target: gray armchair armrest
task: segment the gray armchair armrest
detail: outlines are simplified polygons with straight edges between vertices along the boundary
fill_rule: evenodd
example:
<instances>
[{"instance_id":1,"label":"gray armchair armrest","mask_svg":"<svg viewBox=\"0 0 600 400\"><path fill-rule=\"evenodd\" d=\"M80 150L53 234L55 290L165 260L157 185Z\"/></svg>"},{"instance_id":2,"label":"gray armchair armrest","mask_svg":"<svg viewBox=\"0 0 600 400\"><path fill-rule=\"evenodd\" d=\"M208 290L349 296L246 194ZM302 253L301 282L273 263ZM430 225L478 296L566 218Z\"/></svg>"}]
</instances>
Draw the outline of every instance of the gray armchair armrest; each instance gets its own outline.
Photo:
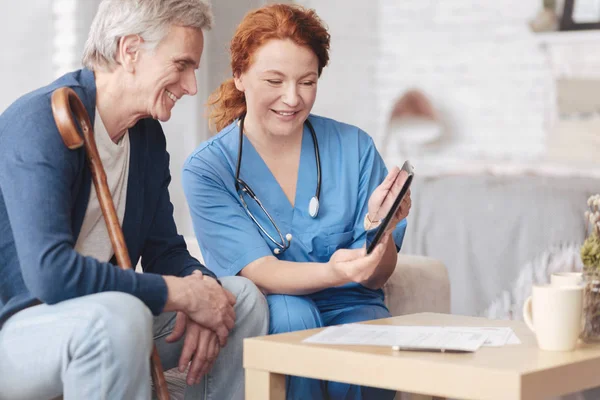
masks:
<instances>
[{"instance_id":1,"label":"gray armchair armrest","mask_svg":"<svg viewBox=\"0 0 600 400\"><path fill-rule=\"evenodd\" d=\"M443 263L432 258L421 256L399 254L395 271L384 286L385 302L392 316L396 316L421 312L427 312L450 313L450 284L447 269Z\"/></svg>"}]
</instances>

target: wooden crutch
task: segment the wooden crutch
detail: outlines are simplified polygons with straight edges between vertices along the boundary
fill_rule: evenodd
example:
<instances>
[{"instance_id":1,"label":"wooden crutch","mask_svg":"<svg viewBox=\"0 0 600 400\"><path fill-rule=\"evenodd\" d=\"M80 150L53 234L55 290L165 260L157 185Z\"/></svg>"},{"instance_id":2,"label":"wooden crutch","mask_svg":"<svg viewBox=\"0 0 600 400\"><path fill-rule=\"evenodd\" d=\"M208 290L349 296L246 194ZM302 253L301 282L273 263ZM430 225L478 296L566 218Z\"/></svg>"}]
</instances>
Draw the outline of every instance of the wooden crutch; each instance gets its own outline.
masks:
<instances>
[{"instance_id":1,"label":"wooden crutch","mask_svg":"<svg viewBox=\"0 0 600 400\"><path fill-rule=\"evenodd\" d=\"M112 198L108 187L106 175L100 159L89 117L85 108L77 94L70 87L62 87L52 92L51 105L55 123L66 146L72 150L85 146L86 152L90 167L93 181L115 255L119 267L125 270L132 269L132 265L125 242L123 233L119 223ZM155 390L159 400L168 400L169 396L166 382L161 362L155 345L151 357L151 372ZM73 115L75 116L83 133L83 138L79 133Z\"/></svg>"}]
</instances>

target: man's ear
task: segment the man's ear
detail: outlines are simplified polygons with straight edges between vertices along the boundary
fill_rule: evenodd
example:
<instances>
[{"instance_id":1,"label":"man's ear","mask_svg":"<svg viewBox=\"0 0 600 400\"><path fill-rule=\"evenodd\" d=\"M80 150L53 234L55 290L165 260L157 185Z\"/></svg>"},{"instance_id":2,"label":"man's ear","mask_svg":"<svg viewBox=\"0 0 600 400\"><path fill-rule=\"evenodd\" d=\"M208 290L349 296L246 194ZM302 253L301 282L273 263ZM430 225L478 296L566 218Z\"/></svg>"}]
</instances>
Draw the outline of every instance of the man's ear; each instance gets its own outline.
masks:
<instances>
[{"instance_id":1,"label":"man's ear","mask_svg":"<svg viewBox=\"0 0 600 400\"><path fill-rule=\"evenodd\" d=\"M240 92L244 92L245 91L243 83L241 76L241 74L234 74L234 82L236 87Z\"/></svg>"},{"instance_id":2,"label":"man's ear","mask_svg":"<svg viewBox=\"0 0 600 400\"><path fill-rule=\"evenodd\" d=\"M120 64L124 67L126 71L131 72L135 72L135 66L138 59L140 53L143 40L139 35L127 35L119 39L117 51Z\"/></svg>"}]
</instances>

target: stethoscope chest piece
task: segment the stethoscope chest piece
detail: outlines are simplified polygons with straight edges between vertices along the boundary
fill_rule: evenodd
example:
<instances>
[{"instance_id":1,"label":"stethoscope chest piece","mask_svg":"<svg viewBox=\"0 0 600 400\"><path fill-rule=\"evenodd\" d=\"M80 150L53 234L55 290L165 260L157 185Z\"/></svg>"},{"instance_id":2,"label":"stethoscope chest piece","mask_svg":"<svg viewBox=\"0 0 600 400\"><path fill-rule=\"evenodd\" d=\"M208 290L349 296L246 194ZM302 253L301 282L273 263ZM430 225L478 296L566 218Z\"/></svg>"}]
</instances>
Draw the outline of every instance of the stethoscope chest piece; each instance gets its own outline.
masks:
<instances>
[{"instance_id":1,"label":"stethoscope chest piece","mask_svg":"<svg viewBox=\"0 0 600 400\"><path fill-rule=\"evenodd\" d=\"M312 218L316 218L318 214L319 210L319 201L317 197L313 196L310 201L309 204L308 210L309 214Z\"/></svg>"}]
</instances>

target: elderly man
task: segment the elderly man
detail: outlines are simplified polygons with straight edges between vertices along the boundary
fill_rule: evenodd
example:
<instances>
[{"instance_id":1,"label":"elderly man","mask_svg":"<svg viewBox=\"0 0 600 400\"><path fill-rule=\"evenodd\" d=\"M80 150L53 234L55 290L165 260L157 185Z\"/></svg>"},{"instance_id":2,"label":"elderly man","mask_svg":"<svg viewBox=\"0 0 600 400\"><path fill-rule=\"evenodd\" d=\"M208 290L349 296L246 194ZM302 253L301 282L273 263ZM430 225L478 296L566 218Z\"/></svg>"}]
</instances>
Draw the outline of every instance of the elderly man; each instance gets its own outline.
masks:
<instances>
[{"instance_id":1,"label":"elderly man","mask_svg":"<svg viewBox=\"0 0 600 400\"><path fill-rule=\"evenodd\" d=\"M186 397L225 399L243 398L242 338L267 333L267 307L264 297L250 281L240 277L224 278L219 283L213 274L188 254L183 238L176 232L168 190L170 180L169 158L160 121L168 120L177 101L184 95L196 95L196 73L203 48L203 29L209 29L212 18L209 7L202 0L104 0L100 5L85 47L83 62L86 68L63 76L53 83L20 98L0 116L0 399L42 399L62 395L67 399L147 399L151 396L149 359L153 342L157 345L165 370L177 366L181 371L188 367ZM54 90L64 86L72 87L82 100L90 116L115 207L132 261L141 258L144 274L121 270L115 266L114 256L83 149L72 151L65 147L53 119L49 100Z\"/></svg>"}]
</instances>

